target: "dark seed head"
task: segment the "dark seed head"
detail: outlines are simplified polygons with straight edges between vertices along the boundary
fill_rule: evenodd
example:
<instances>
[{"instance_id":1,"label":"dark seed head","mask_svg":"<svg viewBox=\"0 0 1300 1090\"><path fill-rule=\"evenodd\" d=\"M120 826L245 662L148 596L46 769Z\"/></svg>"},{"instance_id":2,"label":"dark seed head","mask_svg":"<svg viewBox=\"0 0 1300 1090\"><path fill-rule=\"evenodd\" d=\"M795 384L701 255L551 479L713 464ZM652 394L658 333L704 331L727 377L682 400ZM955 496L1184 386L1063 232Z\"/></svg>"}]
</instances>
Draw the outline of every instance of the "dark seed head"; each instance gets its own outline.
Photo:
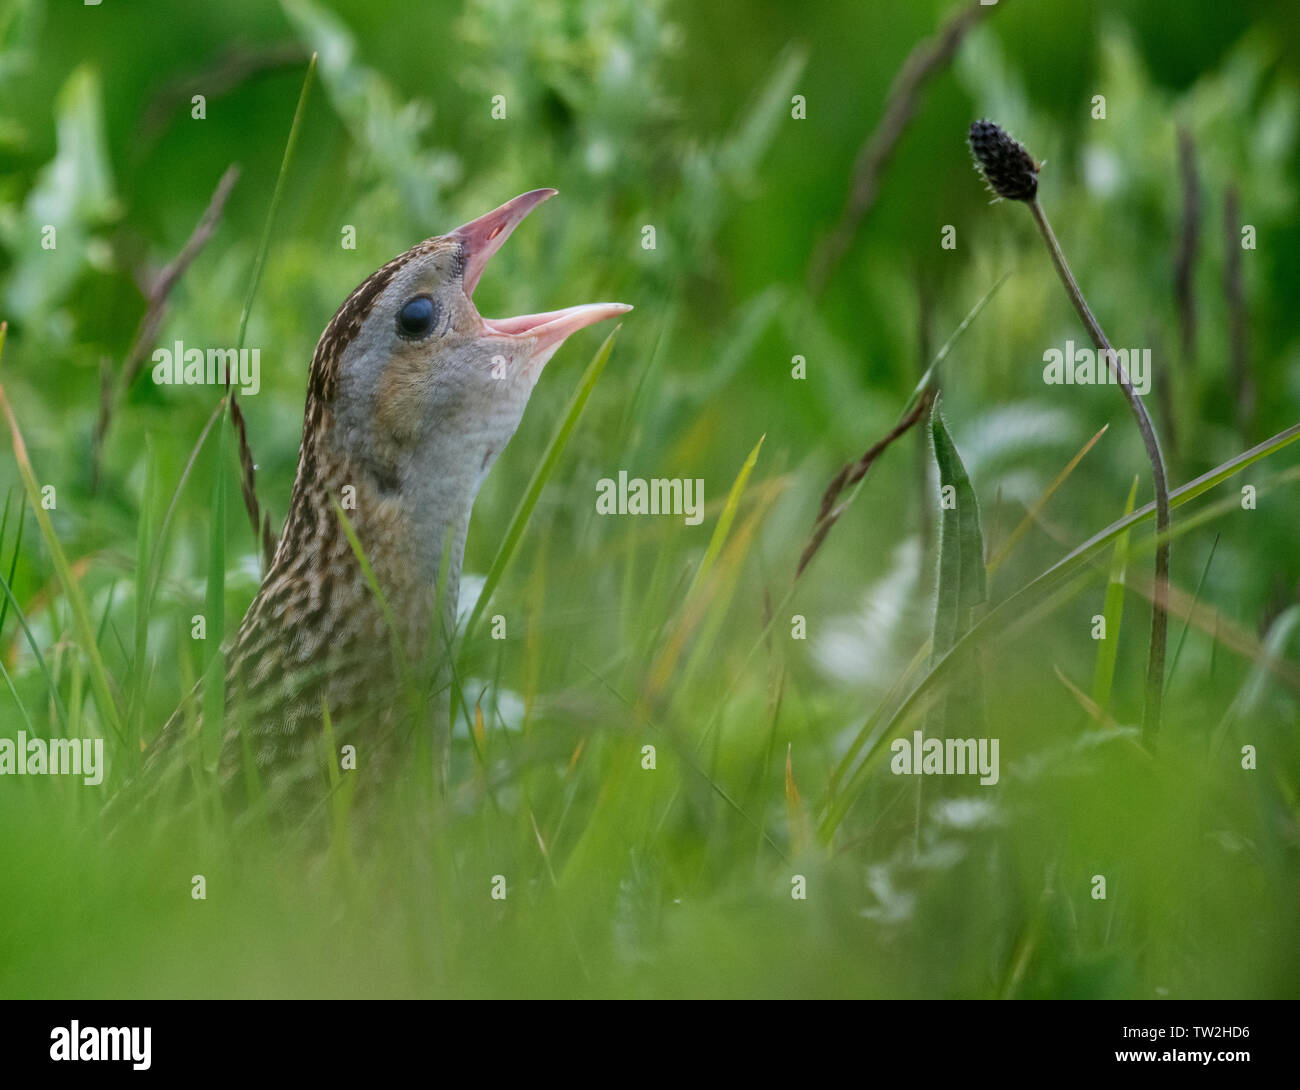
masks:
<instances>
[{"instance_id":1,"label":"dark seed head","mask_svg":"<svg viewBox=\"0 0 1300 1090\"><path fill-rule=\"evenodd\" d=\"M1000 197L1011 200L1032 200L1036 195L1039 167L1023 146L996 124L987 120L978 120L971 124L968 140L977 165L992 191Z\"/></svg>"}]
</instances>

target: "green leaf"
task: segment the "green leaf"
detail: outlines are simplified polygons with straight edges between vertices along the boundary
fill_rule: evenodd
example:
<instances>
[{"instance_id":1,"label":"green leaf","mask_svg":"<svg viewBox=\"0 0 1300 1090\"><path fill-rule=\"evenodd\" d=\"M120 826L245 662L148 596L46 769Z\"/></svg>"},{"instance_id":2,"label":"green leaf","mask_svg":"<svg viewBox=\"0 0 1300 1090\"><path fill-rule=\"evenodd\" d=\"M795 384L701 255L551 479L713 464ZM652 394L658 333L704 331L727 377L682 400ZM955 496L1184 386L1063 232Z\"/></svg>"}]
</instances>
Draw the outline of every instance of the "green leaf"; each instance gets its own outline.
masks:
<instances>
[{"instance_id":1,"label":"green leaf","mask_svg":"<svg viewBox=\"0 0 1300 1090\"><path fill-rule=\"evenodd\" d=\"M984 547L977 497L956 447L944 423L937 398L931 413L931 435L939 474L941 503L938 577L930 663L936 662L972 627L978 609L987 599ZM951 695L954 706L959 701L968 713L978 714L982 704L978 675L970 671L960 684L954 684ZM937 713L938 730L949 717L946 710Z\"/></svg>"},{"instance_id":2,"label":"green leaf","mask_svg":"<svg viewBox=\"0 0 1300 1090\"><path fill-rule=\"evenodd\" d=\"M931 414L931 430L941 489L941 513L939 543L939 572L932 646L932 659L942 656L971 626L974 610L987 599L983 554L983 541L977 498L959 454L943 421L937 398Z\"/></svg>"}]
</instances>

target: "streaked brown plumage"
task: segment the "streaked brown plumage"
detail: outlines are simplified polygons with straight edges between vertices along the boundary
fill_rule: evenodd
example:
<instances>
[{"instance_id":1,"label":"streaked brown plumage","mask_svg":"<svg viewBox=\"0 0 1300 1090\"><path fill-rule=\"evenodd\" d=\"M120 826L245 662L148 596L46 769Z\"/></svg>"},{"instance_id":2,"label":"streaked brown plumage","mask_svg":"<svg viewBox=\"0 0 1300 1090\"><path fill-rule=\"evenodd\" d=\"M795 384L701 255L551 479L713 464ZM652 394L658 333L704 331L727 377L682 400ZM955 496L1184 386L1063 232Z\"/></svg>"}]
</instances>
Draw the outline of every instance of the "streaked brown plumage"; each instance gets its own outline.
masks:
<instances>
[{"instance_id":1,"label":"streaked brown plumage","mask_svg":"<svg viewBox=\"0 0 1300 1090\"><path fill-rule=\"evenodd\" d=\"M271 565L227 655L227 727L219 755L222 783L238 783L246 754L262 777L287 787L305 776L322 780L319 743L324 707L337 737L358 745L358 767L392 758L392 729L411 720L405 694L419 692L419 715L436 733L435 753L444 753L448 731L449 634L453 631L469 510L487 471L516 428L541 369L567 336L581 327L631 309L622 304L593 304L503 320L481 319L470 298L486 263L526 214L555 191L534 190L449 234L425 240L380 268L353 291L328 324L311 360L298 469L286 524ZM178 712L149 757L145 770L158 777L180 731ZM378 601L345 533L339 511L345 511L385 600ZM441 616L434 616L439 574L445 569Z\"/></svg>"}]
</instances>

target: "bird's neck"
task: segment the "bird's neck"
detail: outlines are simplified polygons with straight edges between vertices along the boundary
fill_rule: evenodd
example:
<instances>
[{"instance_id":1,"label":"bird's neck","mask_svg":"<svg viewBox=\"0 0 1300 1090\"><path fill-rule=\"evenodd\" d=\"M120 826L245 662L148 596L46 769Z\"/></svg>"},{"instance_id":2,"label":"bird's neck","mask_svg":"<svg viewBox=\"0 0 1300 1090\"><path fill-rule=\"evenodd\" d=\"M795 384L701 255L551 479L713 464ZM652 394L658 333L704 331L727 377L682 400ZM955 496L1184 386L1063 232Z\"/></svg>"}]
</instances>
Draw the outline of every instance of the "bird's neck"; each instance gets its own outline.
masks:
<instances>
[{"instance_id":1,"label":"bird's neck","mask_svg":"<svg viewBox=\"0 0 1300 1090\"><path fill-rule=\"evenodd\" d=\"M374 670L393 671L398 650L416 671L434 666L436 677L447 677L450 641L455 625L461 569L473 492L455 474L445 475L349 438L329 408L309 402L298 468L284 533L245 625L280 631L295 659L317 664L325 656L345 656L352 647L359 656L374 655Z\"/></svg>"}]
</instances>

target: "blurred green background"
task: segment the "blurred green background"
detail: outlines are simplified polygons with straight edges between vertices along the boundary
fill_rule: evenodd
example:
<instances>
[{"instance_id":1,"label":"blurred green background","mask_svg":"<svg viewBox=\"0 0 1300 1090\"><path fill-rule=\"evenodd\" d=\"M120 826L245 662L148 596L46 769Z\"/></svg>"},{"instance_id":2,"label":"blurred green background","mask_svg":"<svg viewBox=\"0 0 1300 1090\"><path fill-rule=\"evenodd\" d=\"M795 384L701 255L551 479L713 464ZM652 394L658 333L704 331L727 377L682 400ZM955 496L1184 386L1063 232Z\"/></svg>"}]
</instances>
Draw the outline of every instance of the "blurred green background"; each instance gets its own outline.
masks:
<instances>
[{"instance_id":1,"label":"blurred green background","mask_svg":"<svg viewBox=\"0 0 1300 1090\"><path fill-rule=\"evenodd\" d=\"M1125 593L1112 691L1101 709L1076 696L1092 692L1109 552L1082 585L978 646L986 699L960 733L1001 738L1002 781L994 788L896 778L881 763L846 799L832 772L930 636L939 508L932 454L919 431L884 454L793 593L787 593L827 481L893 426L925 365L985 293L1007 277L944 363L943 413L975 487L991 556L1091 435L1110 424L989 581L996 604L1121 514L1135 474L1140 504L1152 496L1142 445L1117 389L1044 385L1043 352L1085 338L1024 209L990 201L964 143L972 119L995 118L1044 162L1039 193L1090 303L1116 345L1151 348L1158 387L1147 400L1180 485L1300 420L1300 222L1296 215L1299 25L1293 3L1002 1L925 85L860 226L836 234L860 157L907 55L955 10L949 3L677 4L647 0L542 0L45 4L0 3L0 317L9 323L0 374L39 483L57 487L51 520L87 603L115 698L147 742L202 669L189 618L203 608L215 474L239 479L209 438L174 504L156 599L138 616L137 571L219 395L212 388L118 385L154 276L180 252L230 163L241 170L215 233L170 293L159 344L232 345L310 54L320 58L247 332L262 354L262 391L243 402L262 504L281 525L296 462L308 362L319 332L352 287L391 256L536 186L560 189L495 258L475 297L484 315L524 313L606 298L636 305L494 599L509 638L467 642L459 667L484 719L476 742L462 708L451 804L435 812L397 784L377 842L346 863L157 816L153 837L109 842L96 814L107 790L43 777L0 777L0 995L298 995L1295 996L1300 975L1300 756L1296 646L1300 568L1294 446L1270 456L1177 513L1172 582L1198 604L1195 625L1174 610L1167 712L1155 756L1137 745L1150 606L1135 587ZM10 499L0 558L14 601L0 628L0 734L76 731L104 733L68 602L30 510L17 540L22 488L5 428L0 489ZM470 599L603 331L590 330L561 349L474 508L462 597ZM594 518L595 481L618 473L705 480L705 521ZM257 590L259 554L234 486L226 522L226 613L232 627ZM705 592L687 594L743 462L766 437ZM1197 222L1180 301L1177 275L1191 163ZM1131 571L1150 571L1150 525L1133 533ZM817 273L828 237L843 240L843 258ZM1255 228L1256 249L1235 249L1242 224ZM1245 483L1260 490L1254 511L1236 502ZM108 743L117 773L136 760Z\"/></svg>"}]
</instances>

